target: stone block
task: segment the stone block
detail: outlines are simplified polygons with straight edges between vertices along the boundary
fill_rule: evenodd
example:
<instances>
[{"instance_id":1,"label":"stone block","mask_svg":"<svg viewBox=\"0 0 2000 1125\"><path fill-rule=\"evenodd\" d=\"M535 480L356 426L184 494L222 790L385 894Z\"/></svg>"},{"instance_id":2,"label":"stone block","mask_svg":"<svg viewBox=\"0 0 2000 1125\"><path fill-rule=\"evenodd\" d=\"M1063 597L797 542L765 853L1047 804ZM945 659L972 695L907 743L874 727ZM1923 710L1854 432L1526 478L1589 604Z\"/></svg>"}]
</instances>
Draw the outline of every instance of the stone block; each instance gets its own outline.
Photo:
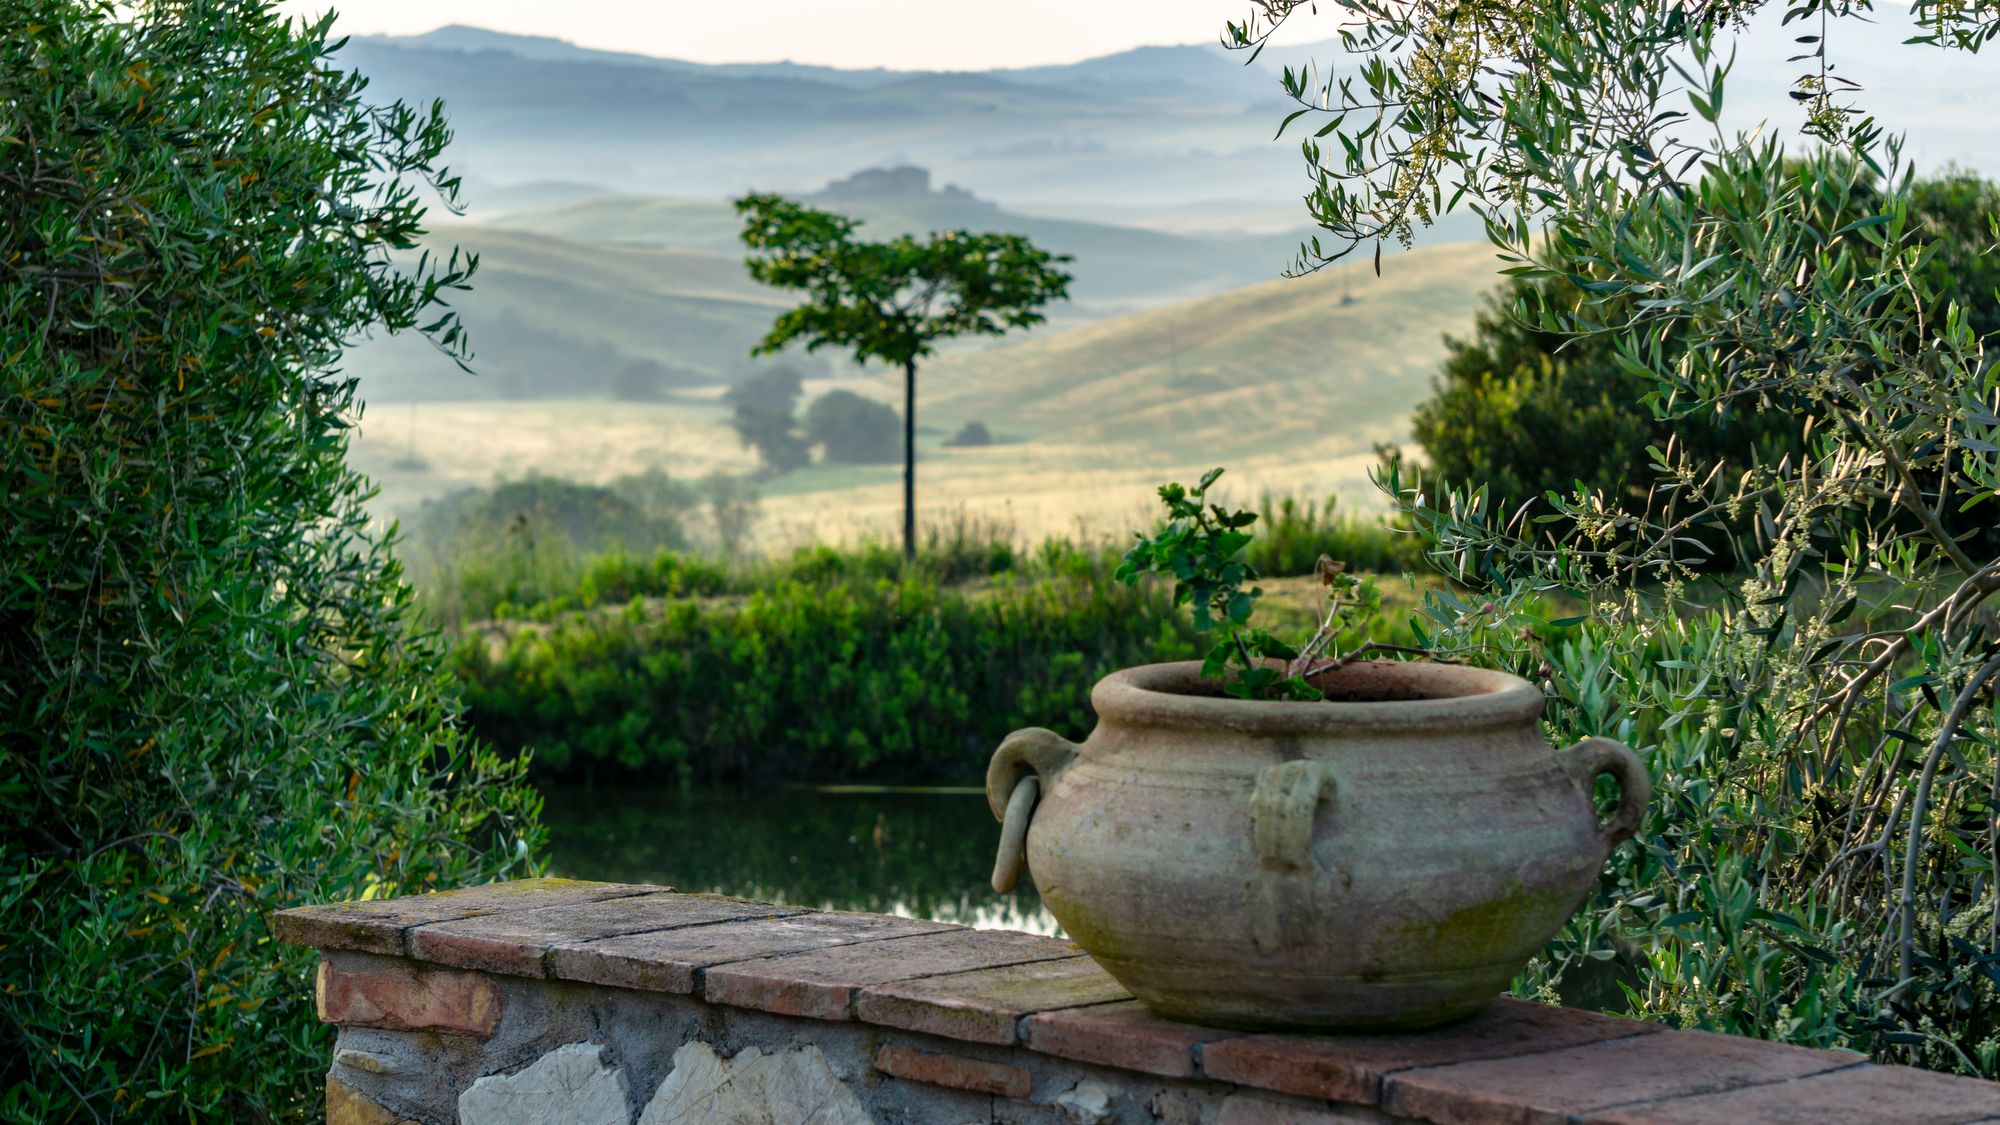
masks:
<instances>
[{"instance_id":1,"label":"stone block","mask_svg":"<svg viewBox=\"0 0 2000 1125\"><path fill-rule=\"evenodd\" d=\"M404 1117L382 1106L329 1073L325 1081L325 1119L328 1125L421 1125L415 1121Z\"/></svg>"},{"instance_id":2,"label":"stone block","mask_svg":"<svg viewBox=\"0 0 2000 1125\"><path fill-rule=\"evenodd\" d=\"M1663 1031L1659 1024L1620 1019L1502 997L1479 1015L1448 1027L1420 1032L1367 1035L1254 1035L1220 1041L1202 1047L1201 1070L1209 1078L1301 1096L1364 1105L1379 1103L1383 1076L1391 1071L1510 1056Z\"/></svg>"},{"instance_id":3,"label":"stone block","mask_svg":"<svg viewBox=\"0 0 2000 1125\"><path fill-rule=\"evenodd\" d=\"M1386 1077L1381 1102L1385 1112L1444 1125L1567 1125L1571 1118L1605 1107L1773 1083L1855 1065L1859 1057L1696 1031L1668 1031L1559 1050L1394 1073Z\"/></svg>"},{"instance_id":4,"label":"stone block","mask_svg":"<svg viewBox=\"0 0 2000 1125\"><path fill-rule=\"evenodd\" d=\"M865 1022L923 1032L947 1038L1007 1046L1017 1042L1019 1021L1033 1013L1130 999L1127 990L1088 957L1077 957L934 976L864 988L855 1001L855 1017Z\"/></svg>"},{"instance_id":5,"label":"stone block","mask_svg":"<svg viewBox=\"0 0 2000 1125\"><path fill-rule=\"evenodd\" d=\"M456 890L397 898L294 908L272 915L272 933L281 942L327 950L345 950L398 956L407 954L406 932L417 926L471 917L658 892L664 888L556 879L530 879L492 883Z\"/></svg>"},{"instance_id":6,"label":"stone block","mask_svg":"<svg viewBox=\"0 0 2000 1125\"><path fill-rule=\"evenodd\" d=\"M1900 1067L1858 1065L1790 1081L1629 1106L1586 1115L1580 1119L1590 1125L1709 1125L1720 1122L1741 1125L1959 1125L1986 1117L2000 1122L2000 1084Z\"/></svg>"},{"instance_id":7,"label":"stone block","mask_svg":"<svg viewBox=\"0 0 2000 1125\"><path fill-rule=\"evenodd\" d=\"M675 1051L672 1069L643 1110L637 1125L690 1125L697 1122L792 1125L875 1125L875 1121L850 1088L835 1074L822 1051L812 1044L768 1055L751 1046L726 1059L702 1042L688 1042Z\"/></svg>"},{"instance_id":8,"label":"stone block","mask_svg":"<svg viewBox=\"0 0 2000 1125\"><path fill-rule=\"evenodd\" d=\"M570 1043L554 1049L516 1073L481 1077L458 1098L459 1125L631 1125L628 1086L622 1073L607 1062L602 1045L591 1043Z\"/></svg>"},{"instance_id":9,"label":"stone block","mask_svg":"<svg viewBox=\"0 0 2000 1125\"><path fill-rule=\"evenodd\" d=\"M1028 1098L1032 1091L1032 1073L1025 1068L941 1053L927 1052L897 1044L889 1044L879 1048L873 1064L881 1072L902 1080L925 1083L991 1095L1017 1099Z\"/></svg>"},{"instance_id":10,"label":"stone block","mask_svg":"<svg viewBox=\"0 0 2000 1125\"><path fill-rule=\"evenodd\" d=\"M530 977L544 976L544 957L556 944L580 944L617 936L748 919L773 919L806 913L804 908L779 907L726 896L665 893L632 896L493 914L421 926L410 931L407 939L413 956L438 964Z\"/></svg>"},{"instance_id":11,"label":"stone block","mask_svg":"<svg viewBox=\"0 0 2000 1125\"><path fill-rule=\"evenodd\" d=\"M699 971L720 964L885 939L956 930L962 928L943 923L867 914L824 912L643 933L553 946L544 960L549 977L633 989L687 994L693 991Z\"/></svg>"},{"instance_id":12,"label":"stone block","mask_svg":"<svg viewBox=\"0 0 2000 1125\"><path fill-rule=\"evenodd\" d=\"M1023 1043L1041 1054L1168 1077L1184 1078L1195 1076L1195 1047L1244 1034L1178 1022L1152 1012L1137 1000L1044 1012L1030 1016L1023 1025Z\"/></svg>"},{"instance_id":13,"label":"stone block","mask_svg":"<svg viewBox=\"0 0 2000 1125\"><path fill-rule=\"evenodd\" d=\"M838 946L808 952L719 965L702 973L700 993L708 1002L816 1019L841 1020L853 1018L853 1002L862 988L891 982L981 968L1078 957L1077 949L1057 939L1004 931L953 930L944 932Z\"/></svg>"},{"instance_id":14,"label":"stone block","mask_svg":"<svg viewBox=\"0 0 2000 1125\"><path fill-rule=\"evenodd\" d=\"M323 961L318 970L316 998L320 1020L341 1025L407 1031L430 1031L490 1038L502 1014L502 997L496 981L477 973L433 968L411 963L390 963L364 969L345 970Z\"/></svg>"}]
</instances>

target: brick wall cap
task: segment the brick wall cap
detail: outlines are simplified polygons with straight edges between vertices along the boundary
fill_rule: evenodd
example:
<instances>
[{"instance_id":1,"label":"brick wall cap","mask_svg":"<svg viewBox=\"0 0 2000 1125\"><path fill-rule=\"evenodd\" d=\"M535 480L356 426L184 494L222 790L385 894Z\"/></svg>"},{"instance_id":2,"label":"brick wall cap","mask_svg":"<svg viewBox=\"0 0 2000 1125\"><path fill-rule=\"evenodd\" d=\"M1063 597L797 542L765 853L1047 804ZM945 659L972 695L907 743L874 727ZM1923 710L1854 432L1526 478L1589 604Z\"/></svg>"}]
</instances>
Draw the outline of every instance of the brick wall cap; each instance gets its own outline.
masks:
<instances>
[{"instance_id":1,"label":"brick wall cap","mask_svg":"<svg viewBox=\"0 0 2000 1125\"><path fill-rule=\"evenodd\" d=\"M1885 1105L1905 1120L1960 1123L2000 1115L2000 1084L1868 1063L1858 1056L1698 1032L1506 998L1469 1020L1425 1033L1314 1035L1234 1032L1179 1023L1144 1009L1073 944L1060 939L850 912L818 912L714 895L683 895L653 886L536 878L395 899L298 908L274 915L271 929L278 940L332 952L386 954L428 974L546 976L594 985L692 994L710 1003L820 1019L849 1020L1139 1073L1213 1083L1445 1121L1587 1121L1597 1125L1680 1125L1718 1119L1757 1125L1878 1120ZM1013 1087L1002 1069L891 1050L885 1071ZM435 1000L410 1022L451 1023L460 1014ZM361 1019L363 994L334 996L336 1013ZM460 1005L484 1020L485 1007Z\"/></svg>"}]
</instances>

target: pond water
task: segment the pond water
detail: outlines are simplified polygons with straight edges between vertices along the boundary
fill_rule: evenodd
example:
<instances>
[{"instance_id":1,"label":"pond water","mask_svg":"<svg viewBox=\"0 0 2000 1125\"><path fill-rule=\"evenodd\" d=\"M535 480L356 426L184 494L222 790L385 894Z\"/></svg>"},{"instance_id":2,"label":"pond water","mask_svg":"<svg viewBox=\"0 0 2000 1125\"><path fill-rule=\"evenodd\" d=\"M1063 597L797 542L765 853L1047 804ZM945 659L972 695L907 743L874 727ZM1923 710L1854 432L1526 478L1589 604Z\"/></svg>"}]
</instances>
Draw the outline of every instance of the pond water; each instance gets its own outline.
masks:
<instances>
[{"instance_id":1,"label":"pond water","mask_svg":"<svg viewBox=\"0 0 2000 1125\"><path fill-rule=\"evenodd\" d=\"M668 785L589 788L544 786L551 874L573 878L669 885L683 891L716 892L790 905L884 913L991 928L1060 933L1027 878L1011 895L994 894L989 883L999 831L982 794L968 790L885 790L848 787L794 788L749 792L728 790L682 791Z\"/></svg>"}]
</instances>

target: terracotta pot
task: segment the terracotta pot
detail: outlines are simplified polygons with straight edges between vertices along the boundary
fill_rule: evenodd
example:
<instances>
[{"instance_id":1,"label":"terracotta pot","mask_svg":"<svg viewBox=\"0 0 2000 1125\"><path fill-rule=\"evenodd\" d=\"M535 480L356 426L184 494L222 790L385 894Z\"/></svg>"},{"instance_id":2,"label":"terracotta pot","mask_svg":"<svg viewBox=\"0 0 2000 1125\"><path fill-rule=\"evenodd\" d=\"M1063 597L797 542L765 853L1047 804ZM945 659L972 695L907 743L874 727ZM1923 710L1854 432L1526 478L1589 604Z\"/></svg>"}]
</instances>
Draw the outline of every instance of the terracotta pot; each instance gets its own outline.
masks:
<instances>
[{"instance_id":1,"label":"terracotta pot","mask_svg":"<svg viewBox=\"0 0 2000 1125\"><path fill-rule=\"evenodd\" d=\"M1012 887L1023 853L1045 904L1074 941L1148 1006L1174 1018L1236 1029L1378 1030L1423 1028L1471 1015L1488 1004L1577 908L1613 847L1636 831L1651 794L1645 768L1626 746L1594 738L1557 753L1539 732L1543 695L1529 682L1505 673L1451 665L1382 661L1351 664L1321 678L1327 703L1267 702L1230 699L1191 662L1128 668L1098 682L1091 697L1100 723L1080 747L1042 728L1017 731L993 755L985 787L1005 829L994 884ZM1590 794L1599 774L1615 776L1623 799L1611 821L1600 824Z\"/></svg>"}]
</instances>

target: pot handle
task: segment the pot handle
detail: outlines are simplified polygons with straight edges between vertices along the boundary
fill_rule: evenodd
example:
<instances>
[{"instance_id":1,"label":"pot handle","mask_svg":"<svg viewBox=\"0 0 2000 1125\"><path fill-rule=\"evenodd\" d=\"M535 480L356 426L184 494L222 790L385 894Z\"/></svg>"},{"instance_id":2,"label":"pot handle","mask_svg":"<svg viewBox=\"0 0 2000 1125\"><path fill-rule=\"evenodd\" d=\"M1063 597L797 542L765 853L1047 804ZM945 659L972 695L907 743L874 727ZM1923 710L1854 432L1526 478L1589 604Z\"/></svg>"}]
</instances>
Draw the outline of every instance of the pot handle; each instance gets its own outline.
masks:
<instances>
[{"instance_id":1,"label":"pot handle","mask_svg":"<svg viewBox=\"0 0 2000 1125\"><path fill-rule=\"evenodd\" d=\"M1059 775L1076 759L1078 746L1045 728L1026 728L1010 733L995 752L987 770L986 789L990 808L1003 827L991 883L998 894L1014 890L1025 863L1026 836L1033 811L1042 790L1051 789Z\"/></svg>"},{"instance_id":2,"label":"pot handle","mask_svg":"<svg viewBox=\"0 0 2000 1125\"><path fill-rule=\"evenodd\" d=\"M1608 849L1634 836L1640 827L1651 800L1651 782L1644 763L1636 753L1622 743L1599 737L1588 737L1561 753L1562 765L1581 789L1587 801L1591 798L1596 777L1606 774L1612 775L1620 787L1620 805L1610 820L1599 828Z\"/></svg>"},{"instance_id":3,"label":"pot handle","mask_svg":"<svg viewBox=\"0 0 2000 1125\"><path fill-rule=\"evenodd\" d=\"M1334 799L1336 788L1333 774L1321 761L1300 759L1267 766L1257 773L1251 804L1253 836L1261 865L1287 870L1303 868L1311 864L1310 848L1318 803Z\"/></svg>"}]
</instances>

